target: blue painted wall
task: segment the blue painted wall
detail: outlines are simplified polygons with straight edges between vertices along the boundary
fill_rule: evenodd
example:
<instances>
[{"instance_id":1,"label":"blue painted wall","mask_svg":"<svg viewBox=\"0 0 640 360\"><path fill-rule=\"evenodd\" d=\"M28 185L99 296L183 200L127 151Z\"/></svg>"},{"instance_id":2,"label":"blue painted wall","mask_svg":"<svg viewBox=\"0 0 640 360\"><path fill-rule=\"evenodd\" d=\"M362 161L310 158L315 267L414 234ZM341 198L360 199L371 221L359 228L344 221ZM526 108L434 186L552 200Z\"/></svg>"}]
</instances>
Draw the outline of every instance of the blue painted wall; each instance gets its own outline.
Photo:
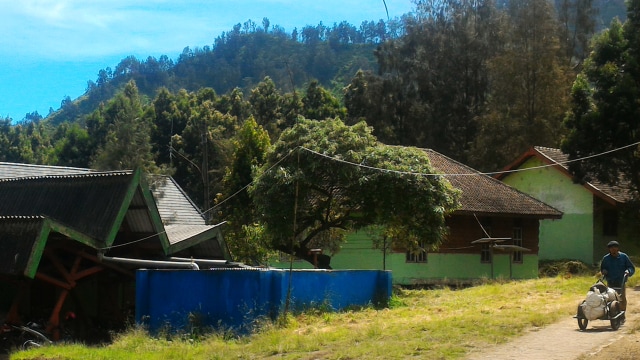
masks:
<instances>
[{"instance_id":1,"label":"blue painted wall","mask_svg":"<svg viewBox=\"0 0 640 360\"><path fill-rule=\"evenodd\" d=\"M251 331L251 325L262 318L275 319L284 309L290 279L291 281L291 297L290 310L297 311L319 306L340 310L353 306L386 305L391 295L392 285L391 272L371 270L296 270L292 272L275 269L226 269L224 270L138 270L136 274L136 322L145 325L153 332L163 329L174 331L190 331L194 327L211 327L243 332Z\"/></svg>"}]
</instances>

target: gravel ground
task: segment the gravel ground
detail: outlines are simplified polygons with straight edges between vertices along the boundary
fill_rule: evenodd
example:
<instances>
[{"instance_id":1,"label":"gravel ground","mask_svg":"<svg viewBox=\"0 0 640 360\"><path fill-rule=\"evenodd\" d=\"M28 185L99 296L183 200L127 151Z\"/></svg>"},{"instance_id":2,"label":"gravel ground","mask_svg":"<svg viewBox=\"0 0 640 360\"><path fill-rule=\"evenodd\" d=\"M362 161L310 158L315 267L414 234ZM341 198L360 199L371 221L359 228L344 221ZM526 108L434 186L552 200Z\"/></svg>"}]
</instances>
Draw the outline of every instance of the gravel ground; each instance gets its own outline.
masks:
<instances>
[{"instance_id":1,"label":"gravel ground","mask_svg":"<svg viewBox=\"0 0 640 360\"><path fill-rule=\"evenodd\" d=\"M475 352L466 358L469 360L507 360L511 359L526 360L585 360L606 358L619 360L632 359L640 359L640 332L636 331L640 328L640 287L627 288L627 297L628 303L626 323L622 325L618 331L612 331L609 322L600 320L590 321L585 331L580 331L576 319L569 317L549 326L531 331L507 343Z\"/></svg>"}]
</instances>

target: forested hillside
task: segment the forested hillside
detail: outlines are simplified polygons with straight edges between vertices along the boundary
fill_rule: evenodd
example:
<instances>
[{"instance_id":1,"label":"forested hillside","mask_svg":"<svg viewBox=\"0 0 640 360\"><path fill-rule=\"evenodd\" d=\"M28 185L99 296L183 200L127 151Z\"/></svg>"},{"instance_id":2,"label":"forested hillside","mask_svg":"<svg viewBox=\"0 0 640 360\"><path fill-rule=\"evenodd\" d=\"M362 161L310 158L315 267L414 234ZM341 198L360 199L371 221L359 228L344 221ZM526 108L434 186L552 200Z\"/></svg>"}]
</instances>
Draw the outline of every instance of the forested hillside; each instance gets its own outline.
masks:
<instances>
[{"instance_id":1,"label":"forested hillside","mask_svg":"<svg viewBox=\"0 0 640 360\"><path fill-rule=\"evenodd\" d=\"M159 88L164 87L173 92L180 90L194 91L207 86L218 93L225 93L237 87L246 92L254 87L267 76L273 80L277 88L283 91L290 91L303 86L312 80L316 80L326 87L332 87L333 92L340 93L358 69L371 70L376 68L373 52L378 44L386 40L398 38L402 32L400 20L363 22L359 27L343 22L329 27L321 23L315 26L306 26L299 30L294 29L292 33L286 33L278 26L270 26L269 20L265 18L260 25L250 20L217 37L212 46L192 49L186 47L175 61L165 56L159 58L149 57L144 61L131 56L123 59L114 69L108 68L100 70L96 81L89 81L85 95L76 100L64 99L60 110L50 115L49 120L56 124L66 121L72 121L96 109L99 103L108 100L130 80L135 81L141 93L150 98L154 97Z\"/></svg>"},{"instance_id":2,"label":"forested hillside","mask_svg":"<svg viewBox=\"0 0 640 360\"><path fill-rule=\"evenodd\" d=\"M492 0L419 1L414 15L388 21L366 22L357 27L346 23L310 26L287 33L264 18L260 25L249 20L220 35L211 46L184 50L176 61L165 56L141 60L128 56L113 69L101 69L97 81L89 81L85 95L77 99L64 99L59 110L42 119L36 116L15 123L10 119L0 119L0 161L87 167L110 170L135 168L171 174L213 221L230 221L229 235L254 245L231 249L242 259L262 259L265 249L251 242L260 240L261 231L245 187L253 181L254 170L264 164L266 154L279 137L302 119L321 120L338 118L349 126L365 121L379 141L388 144L430 148L482 170L498 170L531 145L558 147L571 129L564 124L576 100L571 86L589 61L591 39L599 30L602 14L620 1L588 0L540 0L512 1L506 4Z\"/></svg>"}]
</instances>

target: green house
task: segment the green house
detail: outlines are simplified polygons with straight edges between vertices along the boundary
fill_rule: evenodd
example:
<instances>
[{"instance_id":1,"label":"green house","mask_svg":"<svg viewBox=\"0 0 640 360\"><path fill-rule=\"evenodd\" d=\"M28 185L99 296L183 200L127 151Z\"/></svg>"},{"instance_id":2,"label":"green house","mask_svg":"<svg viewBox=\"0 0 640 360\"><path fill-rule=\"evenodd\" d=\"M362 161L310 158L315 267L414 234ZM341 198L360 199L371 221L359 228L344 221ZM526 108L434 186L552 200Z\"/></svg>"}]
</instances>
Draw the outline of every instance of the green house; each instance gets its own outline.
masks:
<instances>
[{"instance_id":1,"label":"green house","mask_svg":"<svg viewBox=\"0 0 640 360\"><path fill-rule=\"evenodd\" d=\"M626 220L621 214L625 204L631 199L624 187L613 187L594 180L577 184L568 170L568 156L557 149L537 146L530 149L505 168L503 172L495 177L507 184L562 211L564 215L561 220L542 220L540 227L540 242L539 256L541 260L553 260L568 259L579 260L589 264L596 264L606 252L606 244L613 239L621 242L625 252L636 252L633 239L637 238L638 228L634 221Z\"/></svg>"},{"instance_id":2,"label":"green house","mask_svg":"<svg viewBox=\"0 0 640 360\"><path fill-rule=\"evenodd\" d=\"M419 285L439 283L462 283L484 278L522 279L538 277L538 246L539 224L541 220L561 219L562 213L554 208L495 179L432 150L425 150L434 169L445 176L455 188L461 190L461 207L447 219L449 233L442 245L436 251L425 247L418 253L383 245L375 246L377 235L374 231L360 231L349 235L339 252L332 254L331 265L332 269L368 269L391 270L394 284L407 285Z\"/></svg>"}]
</instances>

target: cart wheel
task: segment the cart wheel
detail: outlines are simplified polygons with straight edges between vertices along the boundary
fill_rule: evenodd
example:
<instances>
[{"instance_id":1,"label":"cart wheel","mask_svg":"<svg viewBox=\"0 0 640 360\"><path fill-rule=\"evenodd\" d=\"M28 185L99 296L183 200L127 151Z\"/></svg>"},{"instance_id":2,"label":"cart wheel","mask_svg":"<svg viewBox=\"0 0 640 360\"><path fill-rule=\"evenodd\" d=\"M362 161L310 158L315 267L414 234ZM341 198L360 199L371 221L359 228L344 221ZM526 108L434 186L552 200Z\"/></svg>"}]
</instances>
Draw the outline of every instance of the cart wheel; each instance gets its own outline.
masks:
<instances>
[{"instance_id":1,"label":"cart wheel","mask_svg":"<svg viewBox=\"0 0 640 360\"><path fill-rule=\"evenodd\" d=\"M617 301L612 301L609 307L609 316L611 317L615 317L620 311L619 306L619 302ZM611 327L614 331L619 329L621 324L621 319L619 318L615 318L617 319L611 319L610 321Z\"/></svg>"},{"instance_id":2,"label":"cart wheel","mask_svg":"<svg viewBox=\"0 0 640 360\"><path fill-rule=\"evenodd\" d=\"M580 330L586 330L588 323L588 318L587 320L585 316L581 305L582 304L578 305L577 314L577 320Z\"/></svg>"}]
</instances>

